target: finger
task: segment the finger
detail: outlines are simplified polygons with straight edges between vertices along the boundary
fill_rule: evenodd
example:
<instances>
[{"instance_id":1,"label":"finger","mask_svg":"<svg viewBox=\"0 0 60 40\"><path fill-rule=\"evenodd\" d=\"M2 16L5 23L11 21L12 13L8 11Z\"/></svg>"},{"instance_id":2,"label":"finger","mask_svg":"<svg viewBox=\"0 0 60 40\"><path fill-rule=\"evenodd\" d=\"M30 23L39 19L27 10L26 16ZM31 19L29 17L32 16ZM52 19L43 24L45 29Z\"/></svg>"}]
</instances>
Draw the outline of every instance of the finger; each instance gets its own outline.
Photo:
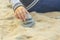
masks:
<instances>
[{"instance_id":1,"label":"finger","mask_svg":"<svg viewBox=\"0 0 60 40\"><path fill-rule=\"evenodd\" d=\"M20 15L18 10L16 10L16 14L19 19L22 19Z\"/></svg>"},{"instance_id":2,"label":"finger","mask_svg":"<svg viewBox=\"0 0 60 40\"><path fill-rule=\"evenodd\" d=\"M19 19L17 12L16 10L15 13L14 13L17 18Z\"/></svg>"},{"instance_id":3,"label":"finger","mask_svg":"<svg viewBox=\"0 0 60 40\"><path fill-rule=\"evenodd\" d=\"M25 20L26 15L25 17L26 13L24 9L22 9L23 16L24 22L26 19Z\"/></svg>"},{"instance_id":4,"label":"finger","mask_svg":"<svg viewBox=\"0 0 60 40\"><path fill-rule=\"evenodd\" d=\"M27 17L27 10L24 8L23 10L25 18L24 16L25 20Z\"/></svg>"},{"instance_id":5,"label":"finger","mask_svg":"<svg viewBox=\"0 0 60 40\"><path fill-rule=\"evenodd\" d=\"M16 16L19 20L19 18L15 12L15 18Z\"/></svg>"},{"instance_id":6,"label":"finger","mask_svg":"<svg viewBox=\"0 0 60 40\"><path fill-rule=\"evenodd\" d=\"M22 13L19 9L18 11L19 11L18 15L21 19L23 22L23 18Z\"/></svg>"},{"instance_id":7,"label":"finger","mask_svg":"<svg viewBox=\"0 0 60 40\"><path fill-rule=\"evenodd\" d=\"M22 16L23 21L25 21L25 16L23 12L24 11L20 11L22 12L21 16Z\"/></svg>"},{"instance_id":8,"label":"finger","mask_svg":"<svg viewBox=\"0 0 60 40\"><path fill-rule=\"evenodd\" d=\"M25 13L28 14L30 13L25 9L26 10ZM27 14L25 18L29 17L28 16Z\"/></svg>"},{"instance_id":9,"label":"finger","mask_svg":"<svg viewBox=\"0 0 60 40\"><path fill-rule=\"evenodd\" d=\"M26 9L26 13L30 13L27 11Z\"/></svg>"}]
</instances>

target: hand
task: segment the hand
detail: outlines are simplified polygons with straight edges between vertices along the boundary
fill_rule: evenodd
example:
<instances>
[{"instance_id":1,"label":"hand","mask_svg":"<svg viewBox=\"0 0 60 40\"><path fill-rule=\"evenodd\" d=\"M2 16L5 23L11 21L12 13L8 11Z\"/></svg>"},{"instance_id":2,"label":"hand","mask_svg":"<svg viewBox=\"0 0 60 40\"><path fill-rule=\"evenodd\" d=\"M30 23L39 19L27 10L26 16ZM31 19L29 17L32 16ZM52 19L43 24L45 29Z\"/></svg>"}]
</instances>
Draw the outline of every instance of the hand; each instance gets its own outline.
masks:
<instances>
[{"instance_id":1,"label":"hand","mask_svg":"<svg viewBox=\"0 0 60 40\"><path fill-rule=\"evenodd\" d=\"M22 6L18 7L15 11L15 13L14 13L17 18L23 20L21 21L25 21L26 17L26 14L29 12Z\"/></svg>"}]
</instances>

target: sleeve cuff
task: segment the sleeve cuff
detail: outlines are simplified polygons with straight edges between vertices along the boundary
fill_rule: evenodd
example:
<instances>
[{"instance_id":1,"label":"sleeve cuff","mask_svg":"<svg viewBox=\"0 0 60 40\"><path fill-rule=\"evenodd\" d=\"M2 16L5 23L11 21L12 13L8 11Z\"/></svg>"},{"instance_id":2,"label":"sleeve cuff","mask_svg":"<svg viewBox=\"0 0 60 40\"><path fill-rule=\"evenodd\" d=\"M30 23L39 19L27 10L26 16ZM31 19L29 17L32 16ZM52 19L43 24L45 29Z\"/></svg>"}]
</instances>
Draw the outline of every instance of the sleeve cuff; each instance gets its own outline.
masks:
<instances>
[{"instance_id":1,"label":"sleeve cuff","mask_svg":"<svg viewBox=\"0 0 60 40\"><path fill-rule=\"evenodd\" d=\"M22 6L24 5L20 3L16 3L13 7L14 11L15 10L20 6Z\"/></svg>"},{"instance_id":2,"label":"sleeve cuff","mask_svg":"<svg viewBox=\"0 0 60 40\"><path fill-rule=\"evenodd\" d=\"M10 2L12 5L12 7L14 10L18 7L22 5L24 5L19 1L21 0L10 0Z\"/></svg>"}]
</instances>

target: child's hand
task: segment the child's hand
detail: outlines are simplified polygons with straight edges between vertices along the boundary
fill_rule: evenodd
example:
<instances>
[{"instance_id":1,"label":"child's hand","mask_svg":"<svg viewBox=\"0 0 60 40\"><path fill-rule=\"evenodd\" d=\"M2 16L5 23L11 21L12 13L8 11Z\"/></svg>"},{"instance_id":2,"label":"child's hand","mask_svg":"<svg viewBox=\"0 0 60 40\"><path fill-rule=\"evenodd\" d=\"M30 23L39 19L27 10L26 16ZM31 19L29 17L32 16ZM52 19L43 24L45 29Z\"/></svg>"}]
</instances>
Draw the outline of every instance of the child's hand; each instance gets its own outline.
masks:
<instances>
[{"instance_id":1,"label":"child's hand","mask_svg":"<svg viewBox=\"0 0 60 40\"><path fill-rule=\"evenodd\" d=\"M29 12L22 6L18 7L15 11L15 13L14 13L17 18L23 20L21 21L25 21L26 17L26 14Z\"/></svg>"}]
</instances>

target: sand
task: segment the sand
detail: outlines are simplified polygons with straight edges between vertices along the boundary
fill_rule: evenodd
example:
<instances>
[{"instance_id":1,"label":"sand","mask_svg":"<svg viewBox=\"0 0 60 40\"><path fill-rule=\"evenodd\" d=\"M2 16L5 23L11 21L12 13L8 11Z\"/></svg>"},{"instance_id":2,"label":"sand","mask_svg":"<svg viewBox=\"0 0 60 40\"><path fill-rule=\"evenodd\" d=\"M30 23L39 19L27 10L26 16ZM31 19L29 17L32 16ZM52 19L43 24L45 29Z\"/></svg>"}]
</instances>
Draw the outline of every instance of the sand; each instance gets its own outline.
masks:
<instances>
[{"instance_id":1,"label":"sand","mask_svg":"<svg viewBox=\"0 0 60 40\"><path fill-rule=\"evenodd\" d=\"M28 27L24 27L21 25L21 21L14 16L14 13L11 7L11 4L7 1L9 0L0 0L0 40L60 40L60 12L53 12L43 13L31 12L31 14L33 18L35 21L35 25L34 26L30 28Z\"/></svg>"}]
</instances>

